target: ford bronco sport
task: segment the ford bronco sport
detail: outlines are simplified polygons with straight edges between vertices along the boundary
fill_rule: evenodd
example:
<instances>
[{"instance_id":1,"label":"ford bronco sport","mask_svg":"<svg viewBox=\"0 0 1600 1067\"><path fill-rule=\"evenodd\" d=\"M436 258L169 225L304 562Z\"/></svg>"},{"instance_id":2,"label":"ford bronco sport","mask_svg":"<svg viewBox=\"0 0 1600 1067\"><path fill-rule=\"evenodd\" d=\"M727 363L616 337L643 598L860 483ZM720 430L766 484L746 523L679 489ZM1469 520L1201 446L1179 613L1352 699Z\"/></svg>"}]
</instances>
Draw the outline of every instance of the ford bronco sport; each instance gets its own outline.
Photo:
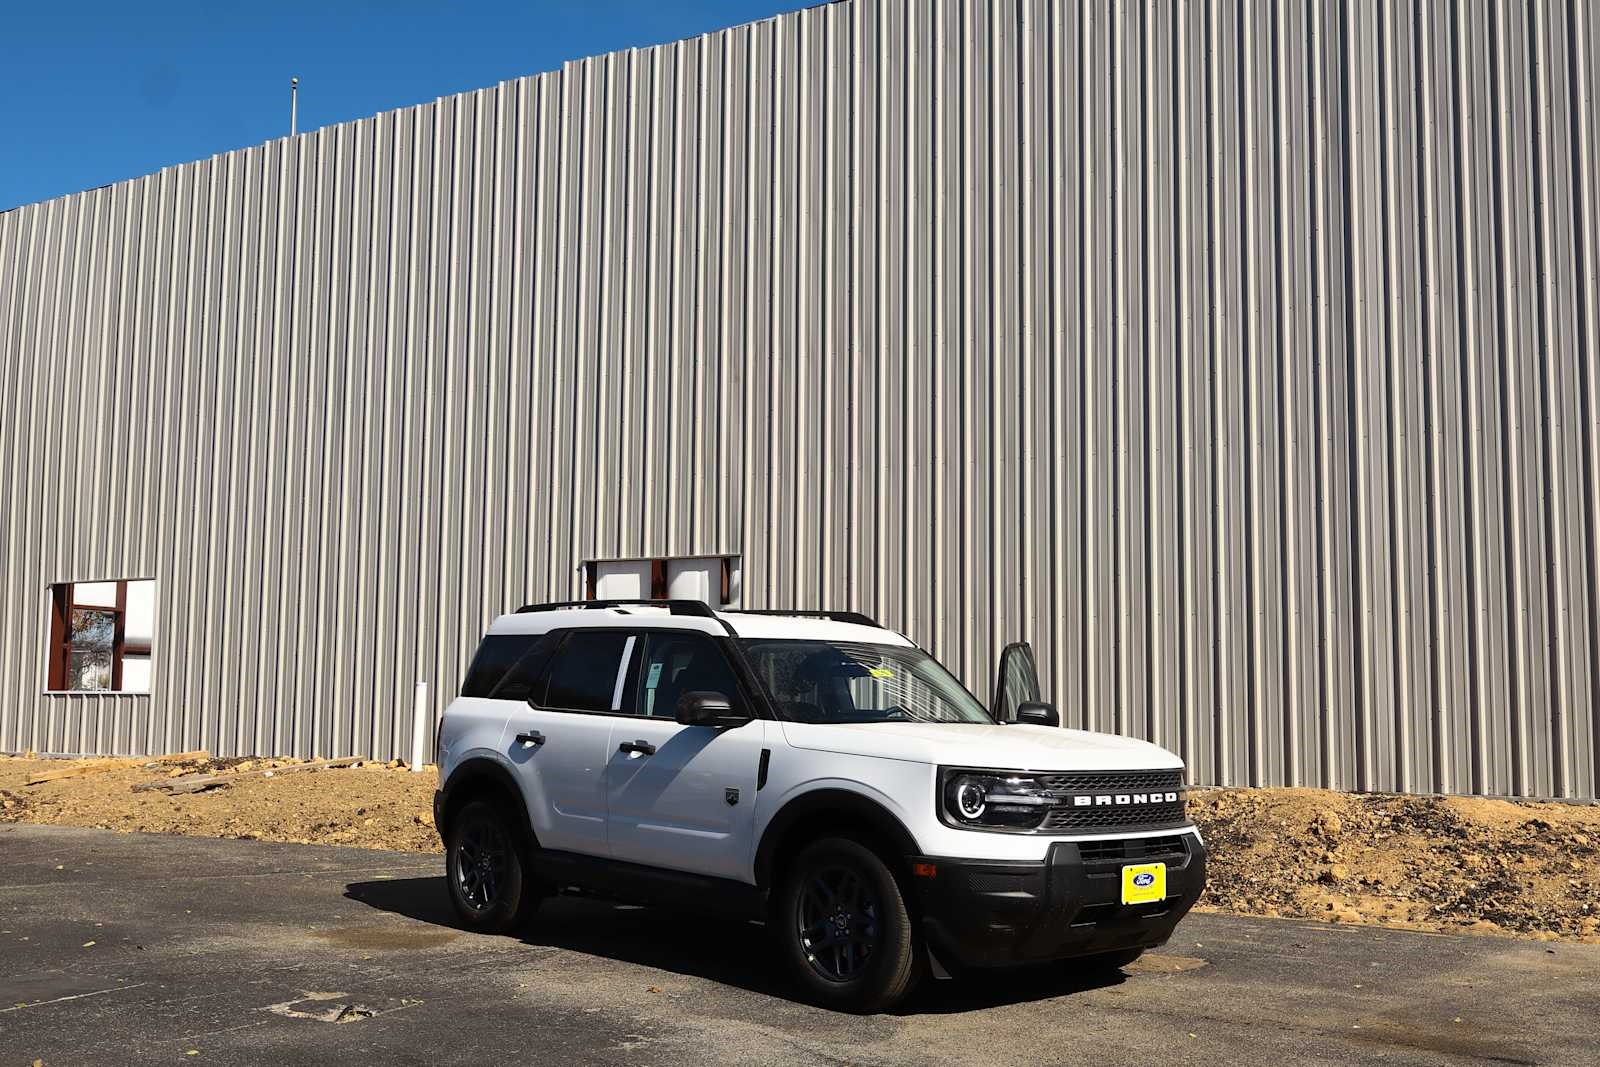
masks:
<instances>
[{"instance_id":1,"label":"ford bronco sport","mask_svg":"<svg viewBox=\"0 0 1600 1067\"><path fill-rule=\"evenodd\" d=\"M817 1002L854 1011L882 1010L903 1000L923 974L1063 959L1114 968L1167 939L1203 888L1206 853L1199 833L1185 816L1184 766L1175 755L1141 740L1059 728L1055 709L1039 701L1032 653L1023 643L1005 649L990 710L907 637L846 612L718 612L697 601L589 601L526 607L494 621L440 727L435 821L446 847L448 886L462 923L480 931L505 931L524 923L544 896L576 890L632 902L706 909L765 921L784 964Z\"/></svg>"}]
</instances>

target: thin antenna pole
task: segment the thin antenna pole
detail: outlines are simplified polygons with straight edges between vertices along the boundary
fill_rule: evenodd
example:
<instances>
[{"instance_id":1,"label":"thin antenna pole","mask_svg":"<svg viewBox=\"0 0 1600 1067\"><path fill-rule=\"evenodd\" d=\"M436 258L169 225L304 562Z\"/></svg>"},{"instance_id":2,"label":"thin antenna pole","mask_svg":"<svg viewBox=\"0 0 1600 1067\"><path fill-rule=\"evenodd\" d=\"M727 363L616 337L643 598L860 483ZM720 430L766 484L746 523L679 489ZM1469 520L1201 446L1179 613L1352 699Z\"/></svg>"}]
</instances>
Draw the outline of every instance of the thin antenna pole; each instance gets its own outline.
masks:
<instances>
[{"instance_id":1,"label":"thin antenna pole","mask_svg":"<svg viewBox=\"0 0 1600 1067\"><path fill-rule=\"evenodd\" d=\"M298 77L291 77L291 104L290 127L290 136L293 137L297 134L297 107Z\"/></svg>"}]
</instances>

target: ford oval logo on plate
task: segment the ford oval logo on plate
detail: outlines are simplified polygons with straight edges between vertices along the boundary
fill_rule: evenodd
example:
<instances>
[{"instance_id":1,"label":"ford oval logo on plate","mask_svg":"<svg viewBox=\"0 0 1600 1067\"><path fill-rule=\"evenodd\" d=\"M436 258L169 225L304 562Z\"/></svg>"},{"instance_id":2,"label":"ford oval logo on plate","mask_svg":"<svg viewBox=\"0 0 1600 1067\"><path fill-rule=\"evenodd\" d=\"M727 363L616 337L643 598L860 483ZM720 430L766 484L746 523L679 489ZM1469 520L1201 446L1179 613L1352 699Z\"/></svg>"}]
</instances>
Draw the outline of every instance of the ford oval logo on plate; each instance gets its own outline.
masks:
<instances>
[{"instance_id":1,"label":"ford oval logo on plate","mask_svg":"<svg viewBox=\"0 0 1600 1067\"><path fill-rule=\"evenodd\" d=\"M1142 904L1159 902L1166 897L1166 868L1164 863L1126 865L1122 869L1122 904Z\"/></svg>"}]
</instances>

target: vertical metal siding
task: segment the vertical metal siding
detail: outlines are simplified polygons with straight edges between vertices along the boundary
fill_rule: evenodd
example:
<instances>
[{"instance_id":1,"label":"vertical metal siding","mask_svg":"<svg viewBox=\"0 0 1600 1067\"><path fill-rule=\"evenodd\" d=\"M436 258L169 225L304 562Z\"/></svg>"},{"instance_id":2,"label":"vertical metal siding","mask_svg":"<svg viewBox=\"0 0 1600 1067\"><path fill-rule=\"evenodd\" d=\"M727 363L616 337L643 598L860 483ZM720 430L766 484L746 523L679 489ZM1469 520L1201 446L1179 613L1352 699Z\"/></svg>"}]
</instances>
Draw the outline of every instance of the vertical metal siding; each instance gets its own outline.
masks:
<instances>
[{"instance_id":1,"label":"vertical metal siding","mask_svg":"<svg viewBox=\"0 0 1600 1067\"><path fill-rule=\"evenodd\" d=\"M1140 734L1184 753L1195 781L1594 797L1600 784L1600 27L1586 4L853 0L651 49L631 51L0 214L1 749L406 755L412 682L447 701L486 621L522 601L575 595L585 556L740 552L747 604L856 607L914 635L987 697L999 647L1030 638L1068 724ZM154 692L149 696L42 696L48 582L126 576L161 581Z\"/></svg>"}]
</instances>

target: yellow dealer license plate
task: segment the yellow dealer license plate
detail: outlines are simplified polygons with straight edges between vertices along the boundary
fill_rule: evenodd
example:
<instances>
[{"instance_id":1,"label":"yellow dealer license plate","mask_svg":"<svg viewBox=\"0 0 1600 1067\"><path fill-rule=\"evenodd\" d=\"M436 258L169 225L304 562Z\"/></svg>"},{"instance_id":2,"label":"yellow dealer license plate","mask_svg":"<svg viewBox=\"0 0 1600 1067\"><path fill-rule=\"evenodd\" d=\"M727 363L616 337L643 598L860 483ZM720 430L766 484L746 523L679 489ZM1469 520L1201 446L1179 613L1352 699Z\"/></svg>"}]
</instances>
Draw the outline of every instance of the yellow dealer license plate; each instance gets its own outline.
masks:
<instances>
[{"instance_id":1,"label":"yellow dealer license plate","mask_svg":"<svg viewBox=\"0 0 1600 1067\"><path fill-rule=\"evenodd\" d=\"M1136 904L1162 901L1166 895L1166 867L1164 863L1148 863L1122 867L1122 904Z\"/></svg>"}]
</instances>

